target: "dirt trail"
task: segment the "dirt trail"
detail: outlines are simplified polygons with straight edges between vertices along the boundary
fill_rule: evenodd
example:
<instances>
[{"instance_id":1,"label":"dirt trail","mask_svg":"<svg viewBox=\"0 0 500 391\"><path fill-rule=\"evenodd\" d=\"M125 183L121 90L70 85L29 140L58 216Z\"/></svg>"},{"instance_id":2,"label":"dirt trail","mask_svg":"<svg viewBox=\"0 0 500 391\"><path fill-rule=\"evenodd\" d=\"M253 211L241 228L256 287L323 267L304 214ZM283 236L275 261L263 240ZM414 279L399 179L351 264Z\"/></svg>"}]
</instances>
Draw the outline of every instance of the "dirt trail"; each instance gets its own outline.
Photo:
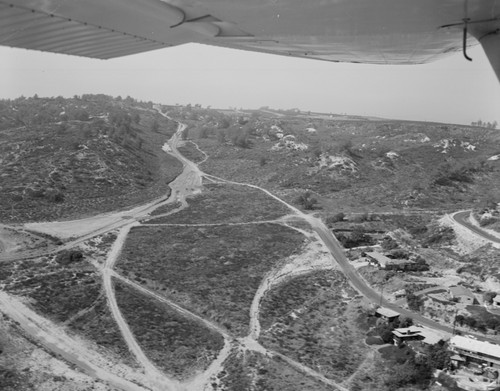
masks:
<instances>
[{"instance_id":1,"label":"dirt trail","mask_svg":"<svg viewBox=\"0 0 500 391\"><path fill-rule=\"evenodd\" d=\"M108 255L102 274L104 288L107 298L108 305L126 343L131 351L135 356L137 360L144 368L150 386L153 390L164 391L162 390L176 391L181 389L179 383L167 377L148 359L135 339L118 306L111 278L114 273L112 269L117 259L120 254L130 229L138 223L133 223L122 228L119 233Z\"/></svg>"},{"instance_id":2,"label":"dirt trail","mask_svg":"<svg viewBox=\"0 0 500 391\"><path fill-rule=\"evenodd\" d=\"M315 270L326 270L334 268L334 261L331 255L326 248L322 244L319 240L316 242L310 242L307 246L304 252L288 259L281 265L277 268L273 270L264 278L253 299L250 311L250 332L249 337L257 341L260 334L260 324L259 320L260 304L264 296L273 286L277 285L288 278L308 273Z\"/></svg>"},{"instance_id":3,"label":"dirt trail","mask_svg":"<svg viewBox=\"0 0 500 391\"><path fill-rule=\"evenodd\" d=\"M19 327L23 329L27 334L33 336L37 342L44 346L48 350L59 355L67 361L75 365L83 371L93 377L101 380L116 388L126 391L144 391L148 389L135 383L137 382L144 384L146 380L142 374L137 373L131 368L123 366L112 366L107 359L98 353L87 348L83 342L73 336L69 336L63 329L52 322L35 313L16 298L10 296L4 292L0 291L0 311L18 323Z\"/></svg>"}]
</instances>

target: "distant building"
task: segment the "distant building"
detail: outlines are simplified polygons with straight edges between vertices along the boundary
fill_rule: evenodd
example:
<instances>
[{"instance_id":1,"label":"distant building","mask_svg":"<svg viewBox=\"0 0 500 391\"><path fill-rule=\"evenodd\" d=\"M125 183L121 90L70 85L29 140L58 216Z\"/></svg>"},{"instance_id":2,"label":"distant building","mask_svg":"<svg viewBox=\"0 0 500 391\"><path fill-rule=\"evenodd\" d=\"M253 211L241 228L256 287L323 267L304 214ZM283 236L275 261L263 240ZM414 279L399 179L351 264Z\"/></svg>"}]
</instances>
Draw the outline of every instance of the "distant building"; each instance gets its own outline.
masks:
<instances>
[{"instance_id":1,"label":"distant building","mask_svg":"<svg viewBox=\"0 0 500 391\"><path fill-rule=\"evenodd\" d=\"M452 298L455 298L459 300L459 302L465 304L470 305L475 304L476 300L475 296L472 291L462 286L454 286L449 288L449 291Z\"/></svg>"},{"instance_id":2,"label":"distant building","mask_svg":"<svg viewBox=\"0 0 500 391\"><path fill-rule=\"evenodd\" d=\"M428 328L420 326L411 326L406 328L400 328L392 330L395 345L398 345L412 341L419 341L423 344L428 345L434 345L449 338Z\"/></svg>"},{"instance_id":3,"label":"distant building","mask_svg":"<svg viewBox=\"0 0 500 391\"><path fill-rule=\"evenodd\" d=\"M485 341L481 341L474 339L461 336L453 336L450 340L449 347L462 358L464 359L466 364L473 363L481 365L485 365L489 367L500 368L500 345L493 344Z\"/></svg>"},{"instance_id":4,"label":"distant building","mask_svg":"<svg viewBox=\"0 0 500 391\"><path fill-rule=\"evenodd\" d=\"M406 297L406 290L404 289L400 289L402 290L399 290L395 292L394 291L394 295L396 299L400 299Z\"/></svg>"},{"instance_id":5,"label":"distant building","mask_svg":"<svg viewBox=\"0 0 500 391\"><path fill-rule=\"evenodd\" d=\"M391 322L398 318L400 315L399 313L395 311L388 308L383 307L379 307L376 311L376 316L377 316L387 321L387 322Z\"/></svg>"}]
</instances>

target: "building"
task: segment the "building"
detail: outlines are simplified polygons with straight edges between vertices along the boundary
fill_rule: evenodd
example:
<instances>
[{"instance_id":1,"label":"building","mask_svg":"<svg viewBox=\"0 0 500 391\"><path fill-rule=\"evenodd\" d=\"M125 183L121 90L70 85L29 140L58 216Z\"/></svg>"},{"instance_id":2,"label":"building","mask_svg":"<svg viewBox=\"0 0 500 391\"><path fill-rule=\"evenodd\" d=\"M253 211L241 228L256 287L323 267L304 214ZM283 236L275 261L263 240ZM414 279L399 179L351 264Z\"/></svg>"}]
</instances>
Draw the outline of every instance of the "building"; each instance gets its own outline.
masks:
<instances>
[{"instance_id":1,"label":"building","mask_svg":"<svg viewBox=\"0 0 500 391\"><path fill-rule=\"evenodd\" d=\"M474 363L480 365L496 368L500 368L500 345L461 336L453 336L450 340L449 347L456 353L465 360L466 364Z\"/></svg>"},{"instance_id":2,"label":"building","mask_svg":"<svg viewBox=\"0 0 500 391\"><path fill-rule=\"evenodd\" d=\"M392 330L395 345L398 346L403 343L406 343L412 341L419 341L423 344L428 345L434 345L449 338L428 328L420 326L415 326L413 325L406 328L400 328Z\"/></svg>"},{"instance_id":3,"label":"building","mask_svg":"<svg viewBox=\"0 0 500 391\"><path fill-rule=\"evenodd\" d=\"M475 303L476 301L475 294L474 296L473 292L463 286L454 286L449 288L450 296L455 299L458 299L459 302L464 304L471 305Z\"/></svg>"},{"instance_id":4,"label":"building","mask_svg":"<svg viewBox=\"0 0 500 391\"><path fill-rule=\"evenodd\" d=\"M418 264L410 260L404 259L393 259L386 256L378 252L367 252L366 255L368 262L373 265L377 266L381 269L390 270L395 270L408 271L415 270L419 269Z\"/></svg>"},{"instance_id":5,"label":"building","mask_svg":"<svg viewBox=\"0 0 500 391\"><path fill-rule=\"evenodd\" d=\"M397 299L401 299L406 297L406 289L402 289L400 290L399 290L395 292L394 293L395 298Z\"/></svg>"},{"instance_id":6,"label":"building","mask_svg":"<svg viewBox=\"0 0 500 391\"><path fill-rule=\"evenodd\" d=\"M400 315L399 313L388 308L383 307L379 307L376 311L376 316L381 318L387 321L387 322L391 322L398 318Z\"/></svg>"}]
</instances>

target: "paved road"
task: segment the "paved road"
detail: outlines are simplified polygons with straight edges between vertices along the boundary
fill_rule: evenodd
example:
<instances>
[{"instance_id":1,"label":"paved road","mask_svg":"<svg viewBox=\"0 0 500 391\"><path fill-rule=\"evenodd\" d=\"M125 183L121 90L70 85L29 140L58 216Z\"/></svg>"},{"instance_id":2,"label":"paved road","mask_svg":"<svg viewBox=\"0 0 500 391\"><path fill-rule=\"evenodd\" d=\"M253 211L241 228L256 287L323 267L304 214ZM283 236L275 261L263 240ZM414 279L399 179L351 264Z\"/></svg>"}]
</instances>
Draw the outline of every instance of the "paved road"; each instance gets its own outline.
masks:
<instances>
[{"instance_id":1,"label":"paved road","mask_svg":"<svg viewBox=\"0 0 500 391\"><path fill-rule=\"evenodd\" d=\"M364 280L350 263L344 253L344 249L324 224L315 223L313 228L319 235L330 251L340 266L345 275L356 289L373 303L379 305L381 302L384 307L389 308L399 313L404 316L411 317L415 323L449 334L453 334L453 328L447 325L442 324L427 318L419 314L403 308L384 299L381 300L380 292L376 291L364 281ZM493 343L498 344L500 340L486 337L482 334L469 331L467 333L477 336L479 340L487 341Z\"/></svg>"},{"instance_id":2,"label":"paved road","mask_svg":"<svg viewBox=\"0 0 500 391\"><path fill-rule=\"evenodd\" d=\"M451 215L451 218L458 223L483 238L496 243L500 244L500 239L496 236L492 235L473 224L468 221L471 211L462 211Z\"/></svg>"},{"instance_id":3,"label":"paved road","mask_svg":"<svg viewBox=\"0 0 500 391\"><path fill-rule=\"evenodd\" d=\"M396 311L404 316L411 317L415 322L440 331L451 334L453 330L452 328L431 320L421 315L405 309L387 301L380 296L380 292L375 291L372 287L369 286L350 263L344 253L344 250L339 243L329 231L326 227L322 227L316 224L313 228L319 235L330 251L340 266L345 276L349 279L351 283L359 292L373 303L378 305L381 301L384 307L389 308Z\"/></svg>"}]
</instances>

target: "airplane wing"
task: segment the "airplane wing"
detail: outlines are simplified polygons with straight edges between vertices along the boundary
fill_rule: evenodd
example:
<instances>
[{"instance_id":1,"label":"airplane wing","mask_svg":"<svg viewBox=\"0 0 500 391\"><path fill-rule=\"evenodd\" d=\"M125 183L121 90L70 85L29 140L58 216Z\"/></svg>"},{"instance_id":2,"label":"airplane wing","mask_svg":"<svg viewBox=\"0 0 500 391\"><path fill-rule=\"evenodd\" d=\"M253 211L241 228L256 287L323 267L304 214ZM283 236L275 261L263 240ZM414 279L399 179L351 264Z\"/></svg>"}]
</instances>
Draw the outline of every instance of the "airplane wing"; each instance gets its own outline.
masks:
<instances>
[{"instance_id":1,"label":"airplane wing","mask_svg":"<svg viewBox=\"0 0 500 391\"><path fill-rule=\"evenodd\" d=\"M103 59L118 57L192 42L253 51L338 62L385 64L412 64L428 62L462 50L466 56L466 48L479 42L483 47L500 81L500 0L249 0L0 0L0 45Z\"/></svg>"}]
</instances>

